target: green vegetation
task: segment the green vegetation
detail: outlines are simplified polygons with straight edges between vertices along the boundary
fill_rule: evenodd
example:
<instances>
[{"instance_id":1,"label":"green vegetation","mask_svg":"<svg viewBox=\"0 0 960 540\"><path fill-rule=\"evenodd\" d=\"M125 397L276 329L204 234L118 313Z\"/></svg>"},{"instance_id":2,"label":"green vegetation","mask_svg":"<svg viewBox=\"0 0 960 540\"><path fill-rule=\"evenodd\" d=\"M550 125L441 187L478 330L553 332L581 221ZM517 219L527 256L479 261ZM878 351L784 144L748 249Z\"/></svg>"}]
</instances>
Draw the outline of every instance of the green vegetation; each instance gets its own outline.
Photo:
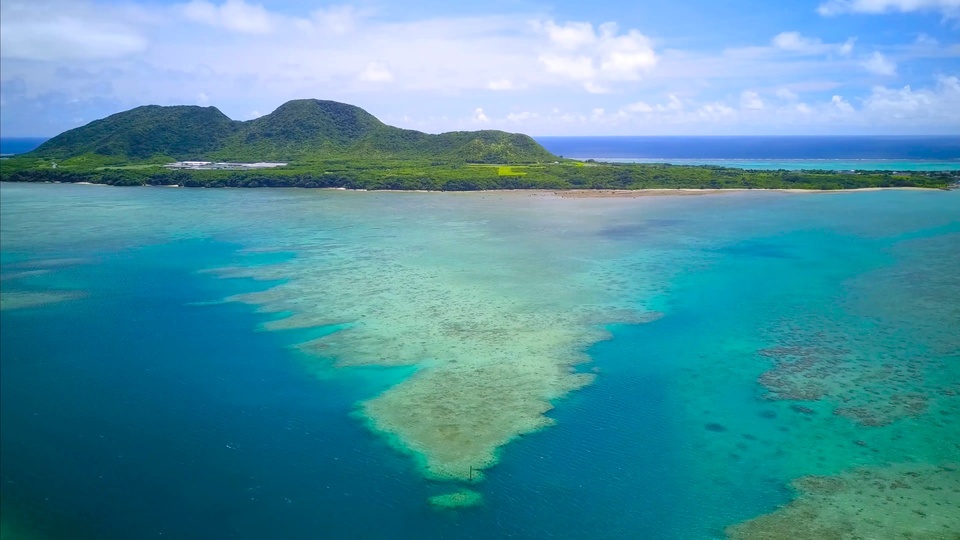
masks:
<instances>
[{"instance_id":1,"label":"green vegetation","mask_svg":"<svg viewBox=\"0 0 960 540\"><path fill-rule=\"evenodd\" d=\"M286 103L269 115L247 122L232 121L214 107L177 106L171 107L147 106L120 113L61 134L30 153L0 161L0 180L15 182L86 182L116 185L176 185L188 187L338 187L355 189L442 190L536 189L751 188L790 188L829 190L870 187L916 187L943 188L956 181L955 172L902 174L862 171L853 174L824 171L754 171L708 166L584 163L556 158L528 136L497 131L455 132L434 135L387 126L359 107L329 101L297 100ZM288 161L287 167L255 170L168 170L160 165L177 160L240 161Z\"/></svg>"},{"instance_id":2,"label":"green vegetation","mask_svg":"<svg viewBox=\"0 0 960 540\"><path fill-rule=\"evenodd\" d=\"M448 162L497 163L533 163L557 159L528 136L497 131L455 132L434 135L387 126L361 108L336 102L309 99L290 101L268 115L247 122L233 121L214 107L180 106L146 106L119 113L66 132L48 141L27 156L61 160L100 159L101 166L123 164L133 161L167 162L179 160L201 160L246 162L267 161L295 161L362 157L366 159L427 159Z\"/></svg>"},{"instance_id":3,"label":"green vegetation","mask_svg":"<svg viewBox=\"0 0 960 540\"><path fill-rule=\"evenodd\" d=\"M342 159L301 162L277 169L248 171L222 170L168 170L160 167L92 168L62 165L54 170L47 161L24 158L0 160L0 180L15 182L86 182L124 186L147 185L176 185L188 187L333 187L353 189L434 190L454 191L500 189L633 189L656 188L764 188L833 190L872 187L911 187L944 188L952 182L954 173L916 173L908 175L863 171L856 174L840 174L822 171L756 171L704 166L700 167L663 165L605 164L583 167L580 163L567 161L539 166L512 166L456 164L409 160Z\"/></svg>"}]
</instances>

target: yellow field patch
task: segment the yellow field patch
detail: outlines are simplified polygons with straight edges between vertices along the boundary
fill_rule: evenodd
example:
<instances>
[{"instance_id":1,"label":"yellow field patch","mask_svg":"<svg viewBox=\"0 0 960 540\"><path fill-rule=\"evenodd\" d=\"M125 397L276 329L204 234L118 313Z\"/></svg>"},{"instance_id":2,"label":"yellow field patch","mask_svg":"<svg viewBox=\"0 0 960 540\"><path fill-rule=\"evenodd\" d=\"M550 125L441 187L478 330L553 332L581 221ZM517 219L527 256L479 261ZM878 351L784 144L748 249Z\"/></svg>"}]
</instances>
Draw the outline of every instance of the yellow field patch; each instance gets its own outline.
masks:
<instances>
[{"instance_id":1,"label":"yellow field patch","mask_svg":"<svg viewBox=\"0 0 960 540\"><path fill-rule=\"evenodd\" d=\"M527 174L527 173L521 170L520 171L521 167L504 166L500 166L497 168L498 172L498 176L523 176Z\"/></svg>"}]
</instances>

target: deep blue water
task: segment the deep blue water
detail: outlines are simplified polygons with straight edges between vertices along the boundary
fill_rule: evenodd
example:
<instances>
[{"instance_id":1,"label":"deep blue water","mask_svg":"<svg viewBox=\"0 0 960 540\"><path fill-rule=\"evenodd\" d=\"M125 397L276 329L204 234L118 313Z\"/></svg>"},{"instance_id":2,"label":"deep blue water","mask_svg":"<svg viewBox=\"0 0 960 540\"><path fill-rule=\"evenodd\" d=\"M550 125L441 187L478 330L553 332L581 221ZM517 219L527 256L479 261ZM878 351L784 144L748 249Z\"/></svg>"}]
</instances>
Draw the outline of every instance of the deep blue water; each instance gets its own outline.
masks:
<instances>
[{"instance_id":1,"label":"deep blue water","mask_svg":"<svg viewBox=\"0 0 960 540\"><path fill-rule=\"evenodd\" d=\"M488 503L479 508L443 514L425 504L426 497L445 488L422 478L408 459L394 451L351 416L355 402L373 396L410 374L407 370L375 368L343 371L331 379L316 379L302 363L310 361L285 347L310 337L304 332L259 332L254 330L266 317L239 303L205 303L241 292L266 289L273 283L218 279L195 270L229 264L237 246L209 241L185 241L116 252L83 251L99 262L64 269L35 281L37 287L77 287L89 293L87 299L4 313L0 326L2 349L0 447L4 463L0 493L8 517L50 538L420 538L546 538L623 537L642 531L646 539L671 539L711 521L719 538L721 526L766 510L787 497L781 486L760 486L747 482L734 489L742 501L705 506L683 489L686 466L678 458L685 437L669 395L676 350L649 348L650 335L661 335L660 344L683 344L661 336L686 333L694 323L688 319L614 328L617 339L597 345L590 351L602 373L596 384L570 396L552 415L559 421L556 427L526 437L506 447L503 462L489 472L482 488ZM633 359L640 343L647 343L650 359L638 366ZM6 253L7 264L38 254ZM261 254L265 264L279 255Z\"/></svg>"},{"instance_id":2,"label":"deep blue water","mask_svg":"<svg viewBox=\"0 0 960 540\"><path fill-rule=\"evenodd\" d=\"M163 535L169 538L270 538L282 529L284 538L375 536L386 521L399 533L416 522L406 522L397 501L423 502L423 483L406 459L392 451L349 416L355 401L375 394L399 380L401 374L387 370L354 371L334 383L323 383L311 376L283 346L301 336L253 331L260 319L239 304L189 305L252 289L250 282L223 281L194 274L192 264L221 264L234 247L199 241L117 253L102 253L103 263L71 270L61 283L87 287L89 298L52 307L4 313L0 329L3 347L2 378L2 497L7 510L54 537L141 538ZM363 518L369 512L377 513L376 524Z\"/></svg>"},{"instance_id":3,"label":"deep blue water","mask_svg":"<svg viewBox=\"0 0 960 540\"><path fill-rule=\"evenodd\" d=\"M663 158L696 159L800 159L808 160L842 159L960 160L960 136L950 137L836 136L785 137L777 136L714 136L708 137L662 136L632 137L536 137L537 141L554 154L572 158Z\"/></svg>"},{"instance_id":4,"label":"deep blue water","mask_svg":"<svg viewBox=\"0 0 960 540\"><path fill-rule=\"evenodd\" d=\"M49 138L6 138L0 137L0 154L5 155L25 153L35 149Z\"/></svg>"}]
</instances>

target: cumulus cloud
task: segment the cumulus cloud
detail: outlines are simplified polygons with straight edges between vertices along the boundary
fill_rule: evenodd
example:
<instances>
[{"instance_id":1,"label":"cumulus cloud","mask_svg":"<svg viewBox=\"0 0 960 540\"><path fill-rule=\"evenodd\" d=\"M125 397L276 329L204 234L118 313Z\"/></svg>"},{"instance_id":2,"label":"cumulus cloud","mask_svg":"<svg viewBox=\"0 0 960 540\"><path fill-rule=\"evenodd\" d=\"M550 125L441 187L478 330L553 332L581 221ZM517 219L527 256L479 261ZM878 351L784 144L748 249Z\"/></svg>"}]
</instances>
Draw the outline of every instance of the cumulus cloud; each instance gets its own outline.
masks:
<instances>
[{"instance_id":1,"label":"cumulus cloud","mask_svg":"<svg viewBox=\"0 0 960 540\"><path fill-rule=\"evenodd\" d=\"M638 31L633 29L621 34L618 26L614 23L604 23L595 28L591 23L569 22L561 25L551 21L534 25L548 37L551 50L540 55L539 60L546 72L579 83L590 93L606 93L609 83L638 80L657 65L658 58L649 39Z\"/></svg>"},{"instance_id":2,"label":"cumulus cloud","mask_svg":"<svg viewBox=\"0 0 960 540\"><path fill-rule=\"evenodd\" d=\"M126 20L124 9L102 12L93 5L85 2L28 2L11 0L0 3L0 57L39 61L102 59L116 59L144 51L148 45L145 36Z\"/></svg>"},{"instance_id":3,"label":"cumulus cloud","mask_svg":"<svg viewBox=\"0 0 960 540\"><path fill-rule=\"evenodd\" d=\"M389 69L385 64L377 62L370 62L362 72L358 76L359 80L369 82L375 82L379 83L384 82L389 82L393 80L393 75Z\"/></svg>"},{"instance_id":4,"label":"cumulus cloud","mask_svg":"<svg viewBox=\"0 0 960 540\"><path fill-rule=\"evenodd\" d=\"M960 78L953 76L940 76L937 81L937 85L933 88L914 90L908 85L898 89L893 89L880 86L873 89L871 93L864 101L864 110L877 120L889 123L898 123L906 121L912 123L922 123L934 120L941 122L949 122L960 126Z\"/></svg>"},{"instance_id":5,"label":"cumulus cloud","mask_svg":"<svg viewBox=\"0 0 960 540\"><path fill-rule=\"evenodd\" d=\"M852 113L854 112L853 106L840 95L833 95L830 101L830 106L835 110L845 114Z\"/></svg>"},{"instance_id":6,"label":"cumulus cloud","mask_svg":"<svg viewBox=\"0 0 960 540\"><path fill-rule=\"evenodd\" d=\"M897 12L904 13L922 11L939 12L945 16L952 17L960 15L960 0L829 0L819 5L817 12L823 16L832 16L849 13L878 14Z\"/></svg>"},{"instance_id":7,"label":"cumulus cloud","mask_svg":"<svg viewBox=\"0 0 960 540\"><path fill-rule=\"evenodd\" d=\"M481 123L490 123L490 118L486 114L482 108L479 107L474 110L473 117L473 121Z\"/></svg>"},{"instance_id":8,"label":"cumulus cloud","mask_svg":"<svg viewBox=\"0 0 960 540\"><path fill-rule=\"evenodd\" d=\"M739 105L725 100L698 100L668 95L661 102L640 101L628 102L614 111L603 107L584 108L581 112L552 109L509 114L503 118L484 117L483 123L509 128L510 124L522 121L529 127L543 129L567 127L577 133L609 134L619 129L621 133L690 133L691 127L699 133L729 134L759 128L769 132L796 133L795 129L802 127L806 132L833 133L841 132L854 133L867 131L883 126L884 130L935 125L944 127L960 125L960 108L953 106L960 101L960 79L956 76L940 76L935 87L914 89L909 86L900 88L874 87L866 98L850 98L837 94L802 102L797 94L785 89L776 92L781 102L762 103L760 92L745 90L739 93Z\"/></svg>"},{"instance_id":9,"label":"cumulus cloud","mask_svg":"<svg viewBox=\"0 0 960 540\"><path fill-rule=\"evenodd\" d=\"M896 63L890 60L881 53L879 52L876 52L859 64L869 72L876 75L887 76L891 76L896 75L897 67Z\"/></svg>"},{"instance_id":10,"label":"cumulus cloud","mask_svg":"<svg viewBox=\"0 0 960 540\"><path fill-rule=\"evenodd\" d=\"M551 20L539 25L547 34L551 42L563 49L574 50L593 44L597 41L597 36L591 23L587 22L569 22L563 25L559 25Z\"/></svg>"},{"instance_id":11,"label":"cumulus cloud","mask_svg":"<svg viewBox=\"0 0 960 540\"><path fill-rule=\"evenodd\" d=\"M264 34L272 32L275 28L278 19L261 5L257 4L249 4L242 0L228 0L218 5L205 0L194 0L181 6L182 13L189 20L200 23L245 33Z\"/></svg>"},{"instance_id":12,"label":"cumulus cloud","mask_svg":"<svg viewBox=\"0 0 960 540\"><path fill-rule=\"evenodd\" d=\"M388 120L426 131L522 126L533 133L602 134L664 133L679 125L689 133L714 126L718 135L746 125L761 133L771 126L838 126L869 126L880 122L881 110L888 111L888 126L921 126L910 114L943 133L960 125L953 116L926 113L932 108L956 108L948 77L936 87L871 88L860 83L873 51L854 51L855 39L834 43L797 32L784 32L757 46L717 51L659 49L640 31L609 24L546 21L531 23L527 14L384 19L371 12L344 5L312 11L293 2L281 13L265 0L174 0L182 3L117 3L110 0L1 0L2 122L5 134L51 134L71 126L72 117L97 118L142 104L212 103L234 118L250 118L292 98L315 97L355 103ZM901 47L885 43L885 62L893 65L892 71L913 75L921 65L909 63L921 57L938 61L935 71L950 68L951 46L911 35ZM35 110L50 110L41 124ZM845 97L830 98L842 88ZM943 126L950 117L954 127Z\"/></svg>"},{"instance_id":13,"label":"cumulus cloud","mask_svg":"<svg viewBox=\"0 0 960 540\"><path fill-rule=\"evenodd\" d=\"M740 108L746 110L751 110L756 111L764 109L764 103L757 92L753 91L745 91L741 93L740 100Z\"/></svg>"}]
</instances>

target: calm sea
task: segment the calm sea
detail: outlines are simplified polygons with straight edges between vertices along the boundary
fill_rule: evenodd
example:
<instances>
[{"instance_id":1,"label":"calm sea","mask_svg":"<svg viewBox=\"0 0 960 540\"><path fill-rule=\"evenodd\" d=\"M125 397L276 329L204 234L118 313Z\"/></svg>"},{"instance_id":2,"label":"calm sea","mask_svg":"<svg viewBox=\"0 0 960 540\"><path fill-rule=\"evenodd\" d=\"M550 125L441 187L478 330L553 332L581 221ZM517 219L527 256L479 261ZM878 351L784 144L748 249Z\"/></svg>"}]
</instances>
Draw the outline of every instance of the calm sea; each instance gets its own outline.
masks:
<instances>
[{"instance_id":1,"label":"calm sea","mask_svg":"<svg viewBox=\"0 0 960 540\"><path fill-rule=\"evenodd\" d=\"M892 191L828 194L738 193L720 196L575 199L496 194L359 193L296 189L214 190L57 185L0 184L0 299L0 526L6 538L423 538L586 538L723 539L725 526L774 510L793 496L789 481L808 474L832 475L856 466L960 462L960 432L958 399L946 391L960 384L956 306L960 305L960 192ZM500 461L477 482L430 480L402 442L369 427L358 404L440 371L475 364L470 376L434 388L433 414L396 401L410 427L456 410L450 425L485 426L514 417L516 409L498 407L517 391L535 401L545 398L509 377L513 366L539 366L540 377L552 377L550 354L571 355L570 344L589 355L574 369L595 375L594 383L551 401L553 426L521 436L501 448ZM774 395L758 381L794 350L811 369L787 371L815 396ZM482 505L463 509L433 509L427 498L465 486L482 494ZM263 326L288 315L304 316L307 328L269 331ZM898 409L898 395L923 396L923 410ZM635 310L664 314L645 325L623 321ZM877 420L866 426L835 410L844 405ZM310 356L291 346L318 338L326 345ZM421 366L378 367L409 353ZM334 361L358 357L375 365L332 368ZM242 304L223 300L260 291Z\"/></svg>"},{"instance_id":2,"label":"calm sea","mask_svg":"<svg viewBox=\"0 0 960 540\"><path fill-rule=\"evenodd\" d=\"M0 137L0 155L12 155L24 153L34 150L49 138L8 138Z\"/></svg>"},{"instance_id":3,"label":"calm sea","mask_svg":"<svg viewBox=\"0 0 960 540\"><path fill-rule=\"evenodd\" d=\"M553 153L575 159L595 159L601 161L652 163L668 163L682 165L714 165L749 169L894 170L960 170L960 137L864 137L798 137L754 136L732 137L538 137L537 141Z\"/></svg>"}]
</instances>

